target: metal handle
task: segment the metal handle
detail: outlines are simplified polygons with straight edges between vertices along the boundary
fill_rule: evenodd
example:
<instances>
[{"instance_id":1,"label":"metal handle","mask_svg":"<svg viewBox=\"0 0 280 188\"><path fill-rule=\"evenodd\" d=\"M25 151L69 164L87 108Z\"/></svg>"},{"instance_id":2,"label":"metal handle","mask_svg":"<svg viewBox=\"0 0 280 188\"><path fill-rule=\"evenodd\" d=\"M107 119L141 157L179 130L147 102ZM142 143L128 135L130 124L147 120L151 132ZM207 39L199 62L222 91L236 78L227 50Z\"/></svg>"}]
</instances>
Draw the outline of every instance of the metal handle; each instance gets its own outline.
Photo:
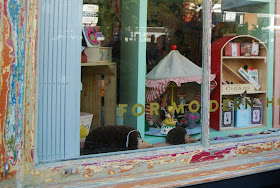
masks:
<instances>
[{"instance_id":1,"label":"metal handle","mask_svg":"<svg viewBox=\"0 0 280 188\"><path fill-rule=\"evenodd\" d=\"M9 165L8 161L5 163L5 169L4 167L5 175L7 178L8 176Z\"/></svg>"}]
</instances>

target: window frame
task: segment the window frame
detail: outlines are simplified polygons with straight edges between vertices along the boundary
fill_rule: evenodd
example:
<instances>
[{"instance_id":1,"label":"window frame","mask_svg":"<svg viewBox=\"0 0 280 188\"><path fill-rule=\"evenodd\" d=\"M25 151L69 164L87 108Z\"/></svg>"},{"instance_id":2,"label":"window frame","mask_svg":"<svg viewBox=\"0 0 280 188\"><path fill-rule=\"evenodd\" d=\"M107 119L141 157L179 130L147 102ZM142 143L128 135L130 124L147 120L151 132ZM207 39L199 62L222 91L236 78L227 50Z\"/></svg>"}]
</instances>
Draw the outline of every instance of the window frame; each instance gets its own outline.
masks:
<instances>
[{"instance_id":1,"label":"window frame","mask_svg":"<svg viewBox=\"0 0 280 188\"><path fill-rule=\"evenodd\" d=\"M156 148L123 152L110 153L106 154L97 154L89 156L81 157L74 159L70 159L66 161L59 161L47 163L38 163L38 161L33 161L33 160L26 162L28 166L30 166L34 174L32 175L25 175L30 177L38 173L42 174L45 172L49 173L52 172L48 180L51 182L57 174L53 171L57 168L59 172L65 172L66 175L75 174L73 171L68 174L69 169L81 169L83 165L85 169L88 167L96 168L100 164L107 163L114 164L121 167L123 165L128 165L131 163L128 161L137 161L140 163L142 157L147 157L146 162L156 156L159 162L162 156L164 158L170 158L173 154L178 155L182 153L205 151L218 150L225 147L224 145L227 144L229 148L238 147L238 145L248 145L258 143L269 142L273 142L277 143L280 142L280 138L276 135L261 135L252 140L242 138L236 139L229 139L227 143L222 143L219 141L214 141L209 144L209 118L205 117L202 121L203 126L204 130L206 128L208 129L202 132L202 145L198 144L192 144L169 147ZM210 113L209 109L209 105L202 105L202 111L206 114ZM206 55L207 62L209 61L209 57L207 54L209 54L209 43L205 42L210 38L204 40L206 46L208 46L208 50L204 52ZM35 114L37 114L36 110L32 110L34 114L30 113L27 113L27 119L33 119ZM34 146L36 147L36 140L34 145L27 145L26 149L32 151ZM46 182L40 177L38 180L34 181L35 183ZM38 102L34 99L29 99L33 105ZM202 87L208 91L207 84L202 86ZM206 95L204 95L203 99L209 97L209 93ZM75 180L80 180L83 178L80 176ZM208 83L207 75L205 78L205 82ZM33 125L36 126L36 121L32 121ZM25 136L25 140L29 140L29 137ZM203 67L207 70L208 65ZM35 90L33 94L37 95ZM209 13L206 17L206 18L210 16ZM35 86L36 81L33 81ZM103 177L109 177L104 175ZM29 70L25 70L28 72ZM173 167L175 168L175 164ZM177 167L181 165L177 165ZM211 44L210 49L211 51Z\"/></svg>"}]
</instances>

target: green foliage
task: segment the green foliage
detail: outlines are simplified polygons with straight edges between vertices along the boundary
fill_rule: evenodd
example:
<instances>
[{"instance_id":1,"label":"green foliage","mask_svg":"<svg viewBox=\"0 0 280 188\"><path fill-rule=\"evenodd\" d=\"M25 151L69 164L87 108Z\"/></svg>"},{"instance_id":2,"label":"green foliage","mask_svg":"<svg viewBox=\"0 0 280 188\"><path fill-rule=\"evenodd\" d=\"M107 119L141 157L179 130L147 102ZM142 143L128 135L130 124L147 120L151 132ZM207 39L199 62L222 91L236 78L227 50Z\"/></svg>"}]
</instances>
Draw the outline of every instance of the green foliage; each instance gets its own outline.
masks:
<instances>
[{"instance_id":1,"label":"green foliage","mask_svg":"<svg viewBox=\"0 0 280 188\"><path fill-rule=\"evenodd\" d=\"M244 23L246 24L240 25L238 26L236 31L237 35L248 35L248 22Z\"/></svg>"},{"instance_id":2,"label":"green foliage","mask_svg":"<svg viewBox=\"0 0 280 188\"><path fill-rule=\"evenodd\" d=\"M257 27L254 23L253 25L253 29L250 31L250 35L255 36L257 38L262 39L263 37L264 32L263 32L262 28L265 27L264 24L265 19L261 19Z\"/></svg>"}]
</instances>

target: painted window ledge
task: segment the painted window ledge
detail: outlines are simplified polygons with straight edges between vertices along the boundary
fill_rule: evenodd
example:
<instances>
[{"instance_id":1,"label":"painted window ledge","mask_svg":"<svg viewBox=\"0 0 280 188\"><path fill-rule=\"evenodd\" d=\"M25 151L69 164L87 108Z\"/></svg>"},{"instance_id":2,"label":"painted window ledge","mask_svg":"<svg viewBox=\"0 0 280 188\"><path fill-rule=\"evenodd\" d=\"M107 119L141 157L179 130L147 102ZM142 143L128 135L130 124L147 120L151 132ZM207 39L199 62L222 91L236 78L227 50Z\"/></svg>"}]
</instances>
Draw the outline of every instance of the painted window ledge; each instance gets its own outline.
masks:
<instances>
[{"instance_id":1,"label":"painted window ledge","mask_svg":"<svg viewBox=\"0 0 280 188\"><path fill-rule=\"evenodd\" d=\"M262 135L252 139L231 139L231 141L222 143L218 141L211 142L210 148L204 148L199 144L190 144L173 147L168 147L157 149L136 150L129 153L120 152L115 154L89 156L82 159L63 161L46 164L37 164L31 175L35 177L34 185L42 184L55 186L68 185L81 187L82 185L92 187L122 187L125 185L138 185L142 187L148 186L165 187L175 187L219 180L257 173L280 168L280 134L276 133L272 135Z\"/></svg>"}]
</instances>

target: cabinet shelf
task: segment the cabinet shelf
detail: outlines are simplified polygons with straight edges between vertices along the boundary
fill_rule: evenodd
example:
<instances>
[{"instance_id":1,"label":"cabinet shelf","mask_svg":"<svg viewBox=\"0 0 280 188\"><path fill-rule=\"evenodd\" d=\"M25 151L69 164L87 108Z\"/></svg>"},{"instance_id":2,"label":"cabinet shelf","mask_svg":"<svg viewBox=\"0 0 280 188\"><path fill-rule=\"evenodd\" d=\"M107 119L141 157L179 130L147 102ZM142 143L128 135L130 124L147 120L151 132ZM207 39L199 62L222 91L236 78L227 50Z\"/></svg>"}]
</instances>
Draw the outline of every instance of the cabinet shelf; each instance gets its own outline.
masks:
<instances>
[{"instance_id":1,"label":"cabinet shelf","mask_svg":"<svg viewBox=\"0 0 280 188\"><path fill-rule=\"evenodd\" d=\"M266 127L266 125L262 124L264 125L253 125L246 127L225 127L221 128L221 131L235 130L250 129L255 128Z\"/></svg>"},{"instance_id":2,"label":"cabinet shelf","mask_svg":"<svg viewBox=\"0 0 280 188\"><path fill-rule=\"evenodd\" d=\"M232 76L236 78L238 80L244 83L247 83L247 81L237 72L232 69L227 65L223 63L223 67L228 71L231 72Z\"/></svg>"},{"instance_id":3,"label":"cabinet shelf","mask_svg":"<svg viewBox=\"0 0 280 188\"><path fill-rule=\"evenodd\" d=\"M264 56L252 56L248 57L244 56L222 56L222 59L262 59L266 60L268 58Z\"/></svg>"},{"instance_id":4,"label":"cabinet shelf","mask_svg":"<svg viewBox=\"0 0 280 188\"><path fill-rule=\"evenodd\" d=\"M96 74L105 75L110 75L115 76L115 69L116 63L114 62L89 62L85 63L81 63L81 65L82 67L87 69L91 69L91 72Z\"/></svg>"},{"instance_id":5,"label":"cabinet shelf","mask_svg":"<svg viewBox=\"0 0 280 188\"><path fill-rule=\"evenodd\" d=\"M81 63L81 66L100 66L113 65L117 63L112 62L87 62L85 63Z\"/></svg>"},{"instance_id":6,"label":"cabinet shelf","mask_svg":"<svg viewBox=\"0 0 280 188\"><path fill-rule=\"evenodd\" d=\"M221 107L224 98L232 100L236 98L243 94L245 90L249 97L261 99L263 108L268 105L266 100L267 96L268 70L268 50L264 43L258 39L252 36L246 35L241 35L239 36L227 37L221 38L217 40L212 44L211 57L211 71L216 74L216 81L220 84L218 88L211 95L211 100L214 100L218 102L220 106L219 110L211 113L210 120L210 127L218 131L230 130L245 129L249 129L257 127L265 127L267 120L267 111L263 109L261 116L261 125L253 125L252 120L250 116L248 112L243 115L249 117L243 117L239 113L231 112L226 114L227 118L224 122L225 112ZM230 42L245 43L252 41L253 40L259 43L259 51L258 56L225 56L225 48ZM238 70L245 67L245 66L251 69L257 70L258 82L261 87L259 91L241 75ZM246 127L242 122L236 120L240 120L240 118L246 119ZM230 83L232 84L221 84L226 82ZM232 121L229 121L229 117L230 117ZM249 124L251 126L247 126Z\"/></svg>"},{"instance_id":7,"label":"cabinet shelf","mask_svg":"<svg viewBox=\"0 0 280 188\"><path fill-rule=\"evenodd\" d=\"M221 92L221 95L225 95L223 96L230 95L237 95L245 93L243 92ZM264 91L248 91L247 94L265 94L268 92Z\"/></svg>"},{"instance_id":8,"label":"cabinet shelf","mask_svg":"<svg viewBox=\"0 0 280 188\"><path fill-rule=\"evenodd\" d=\"M92 121L91 129L102 126L102 117L103 119L103 125L106 126L111 125L115 125L116 119L116 107L115 109L117 98L117 70L116 63L108 62L88 62L86 63L81 63L82 68L81 73L82 90L81 93L81 111L90 113L95 115ZM104 109L102 114L102 108Z\"/></svg>"}]
</instances>

